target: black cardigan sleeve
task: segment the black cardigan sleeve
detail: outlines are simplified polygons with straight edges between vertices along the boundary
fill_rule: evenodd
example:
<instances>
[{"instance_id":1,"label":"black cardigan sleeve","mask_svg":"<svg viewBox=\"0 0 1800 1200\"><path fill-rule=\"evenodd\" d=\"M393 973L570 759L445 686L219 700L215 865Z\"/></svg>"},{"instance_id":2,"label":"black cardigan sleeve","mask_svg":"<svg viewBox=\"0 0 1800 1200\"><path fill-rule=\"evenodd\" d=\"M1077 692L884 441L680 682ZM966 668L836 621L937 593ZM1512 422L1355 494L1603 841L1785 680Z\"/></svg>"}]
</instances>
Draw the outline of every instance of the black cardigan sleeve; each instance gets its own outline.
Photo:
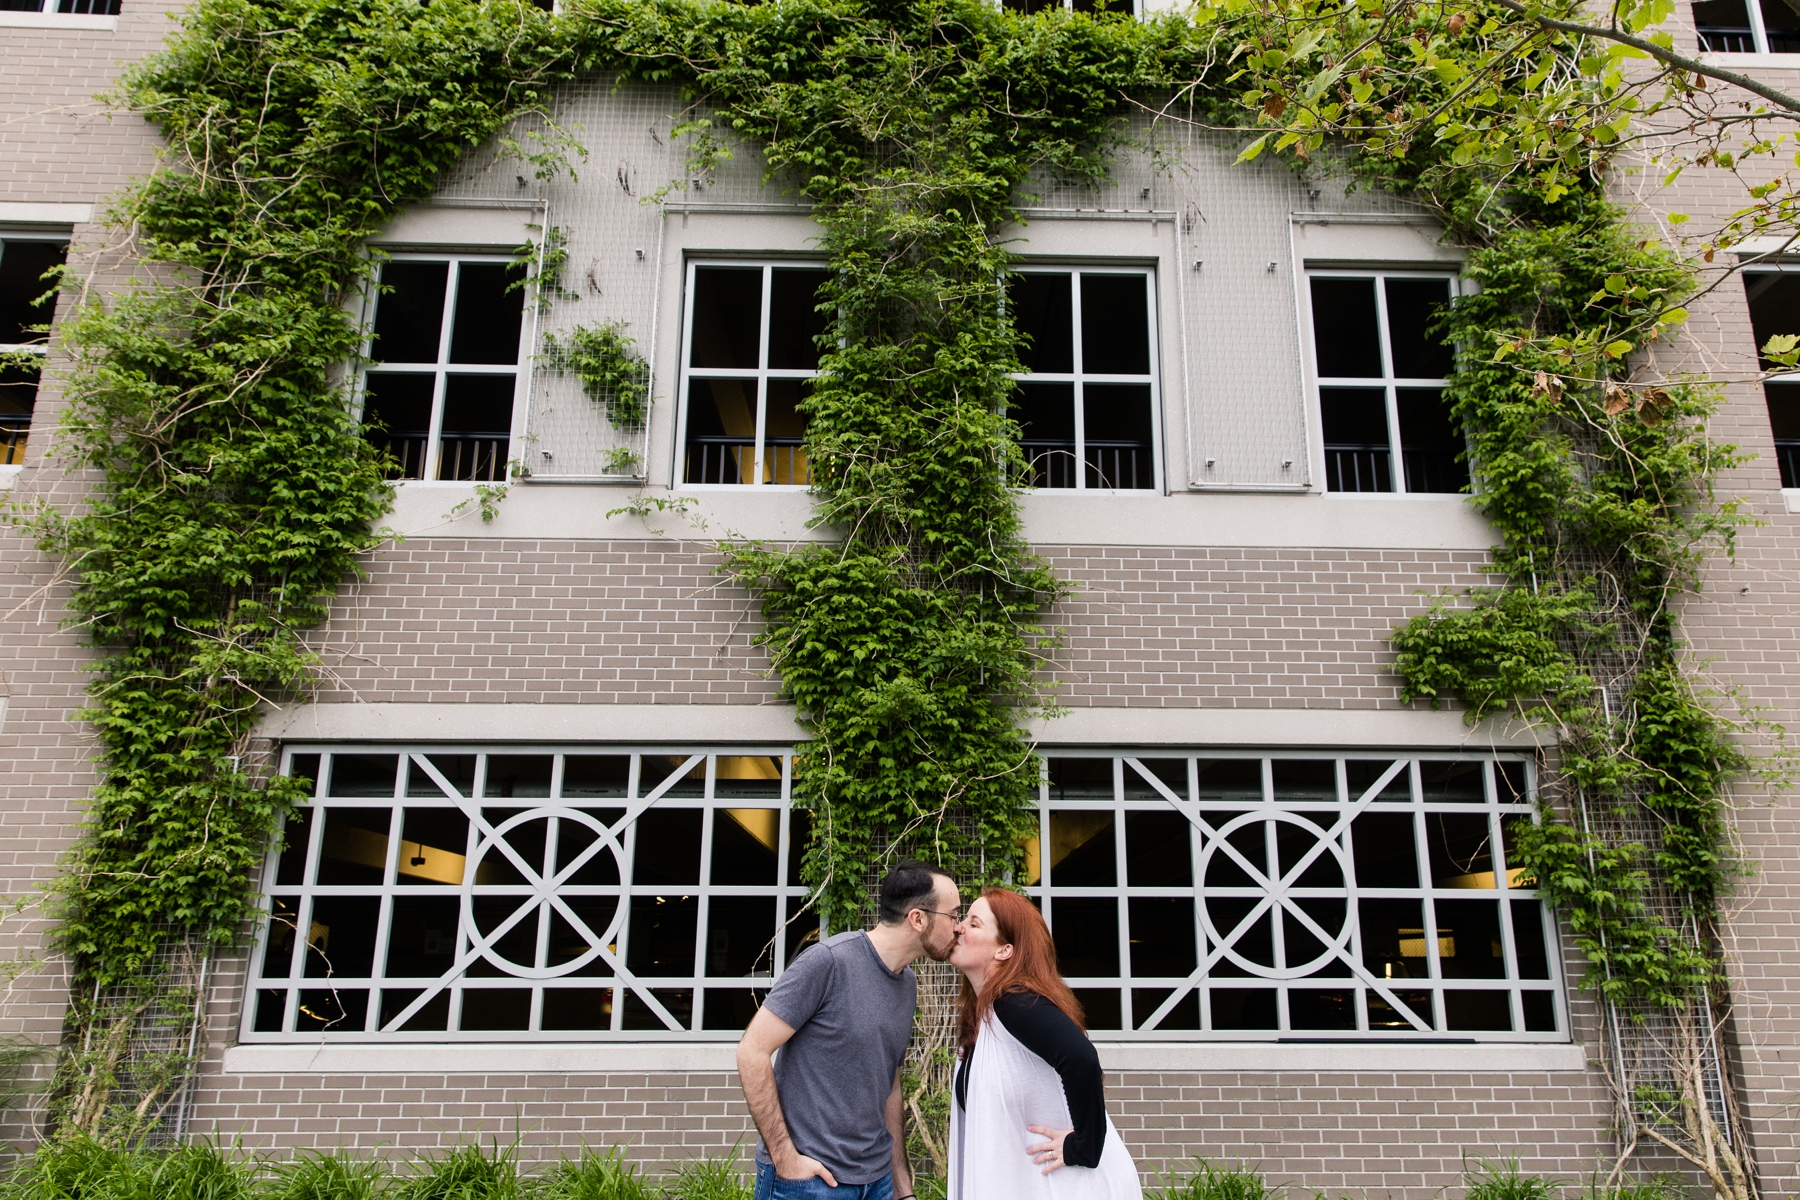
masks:
<instances>
[{"instance_id":1,"label":"black cardigan sleeve","mask_svg":"<svg viewBox=\"0 0 1800 1200\"><path fill-rule=\"evenodd\" d=\"M1018 992L999 997L994 1006L994 1013L1012 1036L1056 1070L1060 1076L1074 1128L1064 1141L1063 1156L1067 1165L1093 1168L1099 1164L1106 1134L1103 1074L1095 1047L1075 1022L1051 1002L1032 992Z\"/></svg>"}]
</instances>

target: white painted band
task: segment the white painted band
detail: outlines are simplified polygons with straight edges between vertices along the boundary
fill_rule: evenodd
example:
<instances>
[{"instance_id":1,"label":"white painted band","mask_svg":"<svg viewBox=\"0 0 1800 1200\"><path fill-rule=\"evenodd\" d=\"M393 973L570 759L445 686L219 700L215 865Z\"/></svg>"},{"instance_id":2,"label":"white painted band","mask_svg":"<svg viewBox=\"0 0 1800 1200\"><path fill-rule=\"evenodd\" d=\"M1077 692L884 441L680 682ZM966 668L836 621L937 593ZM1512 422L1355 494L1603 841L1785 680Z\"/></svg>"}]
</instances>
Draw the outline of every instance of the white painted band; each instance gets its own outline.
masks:
<instances>
[{"instance_id":1,"label":"white painted band","mask_svg":"<svg viewBox=\"0 0 1800 1200\"><path fill-rule=\"evenodd\" d=\"M727 1043L554 1044L550 1043L456 1044L329 1044L242 1044L225 1050L223 1069L227 1075L591 1075L613 1073L735 1073L735 1046ZM1573 1044L1311 1044L1307 1043L1096 1043L1104 1068L1126 1072L1281 1073L1311 1074L1349 1072L1375 1075L1574 1072L1587 1068L1585 1049Z\"/></svg>"},{"instance_id":2,"label":"white painted band","mask_svg":"<svg viewBox=\"0 0 1800 1200\"><path fill-rule=\"evenodd\" d=\"M25 202L0 202L0 224L15 225L72 225L86 223L93 219L94 206L89 203ZM92 17L75 14L0 13L0 27L99 28L94 23L75 26L46 25L52 18L85 22L117 22L115 17ZM6 18L24 18L20 20L10 20Z\"/></svg>"}]
</instances>

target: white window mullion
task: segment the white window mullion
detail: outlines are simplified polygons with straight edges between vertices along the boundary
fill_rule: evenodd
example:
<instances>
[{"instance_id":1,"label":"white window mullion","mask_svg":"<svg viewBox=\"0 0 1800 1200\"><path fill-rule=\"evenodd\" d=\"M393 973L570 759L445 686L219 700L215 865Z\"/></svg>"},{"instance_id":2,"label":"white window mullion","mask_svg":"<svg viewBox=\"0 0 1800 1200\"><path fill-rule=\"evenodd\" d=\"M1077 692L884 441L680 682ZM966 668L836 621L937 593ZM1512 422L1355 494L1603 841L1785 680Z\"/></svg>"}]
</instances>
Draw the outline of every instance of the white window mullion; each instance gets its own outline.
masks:
<instances>
[{"instance_id":1,"label":"white window mullion","mask_svg":"<svg viewBox=\"0 0 1800 1200\"><path fill-rule=\"evenodd\" d=\"M1073 269L1070 273L1071 293L1071 360L1073 371L1073 427L1075 435L1074 464L1074 487L1079 490L1086 488L1086 452L1083 376L1084 365L1082 341L1081 272ZM1128 989L1121 999L1128 1004L1130 998Z\"/></svg>"}]
</instances>

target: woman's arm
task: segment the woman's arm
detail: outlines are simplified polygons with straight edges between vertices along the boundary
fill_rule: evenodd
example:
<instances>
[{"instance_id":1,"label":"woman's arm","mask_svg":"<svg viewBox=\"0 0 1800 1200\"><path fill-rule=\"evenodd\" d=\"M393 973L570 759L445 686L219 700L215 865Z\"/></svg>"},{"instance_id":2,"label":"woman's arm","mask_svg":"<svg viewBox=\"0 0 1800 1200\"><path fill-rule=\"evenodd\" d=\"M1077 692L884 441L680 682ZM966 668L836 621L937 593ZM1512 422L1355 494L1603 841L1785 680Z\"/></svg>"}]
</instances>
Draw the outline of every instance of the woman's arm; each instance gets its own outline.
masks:
<instances>
[{"instance_id":1,"label":"woman's arm","mask_svg":"<svg viewBox=\"0 0 1800 1200\"><path fill-rule=\"evenodd\" d=\"M1064 1164L1093 1168L1099 1163L1106 1133L1103 1075L1095 1048L1078 1026L1055 1005L1032 992L1011 993L996 1000L994 1013L1013 1037L1056 1070L1061 1079L1073 1127L1061 1144Z\"/></svg>"}]
</instances>

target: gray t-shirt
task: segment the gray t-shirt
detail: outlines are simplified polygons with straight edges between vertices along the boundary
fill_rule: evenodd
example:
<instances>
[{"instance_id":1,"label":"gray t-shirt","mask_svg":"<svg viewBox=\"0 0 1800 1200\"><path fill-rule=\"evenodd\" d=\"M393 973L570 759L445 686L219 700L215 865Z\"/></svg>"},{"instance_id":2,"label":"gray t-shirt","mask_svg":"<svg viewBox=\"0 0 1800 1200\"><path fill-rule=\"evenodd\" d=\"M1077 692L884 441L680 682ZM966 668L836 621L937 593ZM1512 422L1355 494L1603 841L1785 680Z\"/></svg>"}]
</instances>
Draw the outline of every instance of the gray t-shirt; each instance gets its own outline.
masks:
<instances>
[{"instance_id":1,"label":"gray t-shirt","mask_svg":"<svg viewBox=\"0 0 1800 1200\"><path fill-rule=\"evenodd\" d=\"M910 1038L916 1004L916 979L910 967L890 972L865 932L848 932L830 937L801 954L774 984L764 1006L797 1031L775 1056L774 1075L788 1131L798 1151L823 1163L840 1184L871 1184L892 1170L892 1138L885 1125L885 1106ZM756 1157L761 1164L772 1162L760 1138Z\"/></svg>"}]
</instances>

